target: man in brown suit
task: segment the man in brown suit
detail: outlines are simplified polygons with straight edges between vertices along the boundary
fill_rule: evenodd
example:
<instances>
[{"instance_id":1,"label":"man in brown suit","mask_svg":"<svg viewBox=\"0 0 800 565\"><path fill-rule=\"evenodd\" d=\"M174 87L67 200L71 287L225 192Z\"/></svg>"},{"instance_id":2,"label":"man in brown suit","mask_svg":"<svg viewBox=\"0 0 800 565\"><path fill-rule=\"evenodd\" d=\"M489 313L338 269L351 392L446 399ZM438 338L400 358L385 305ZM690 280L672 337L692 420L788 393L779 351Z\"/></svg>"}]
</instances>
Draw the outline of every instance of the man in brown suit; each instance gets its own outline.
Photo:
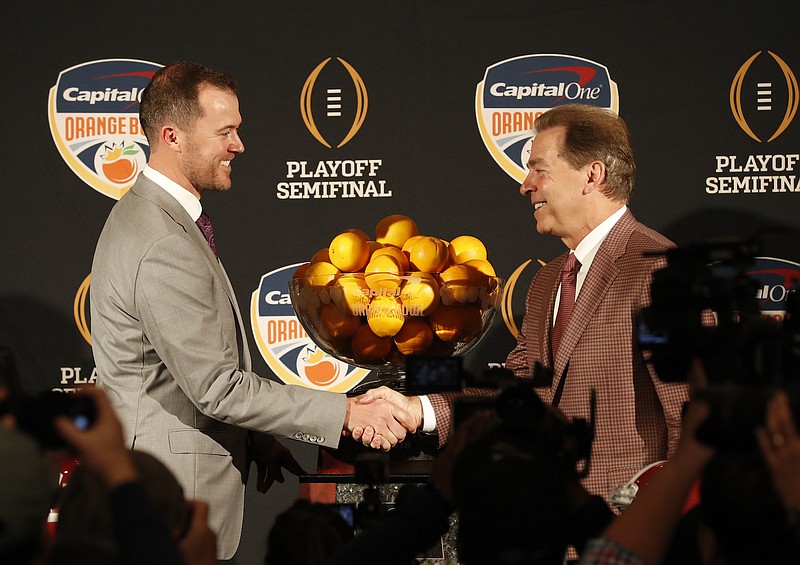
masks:
<instances>
[{"instance_id":1,"label":"man in brown suit","mask_svg":"<svg viewBox=\"0 0 800 565\"><path fill-rule=\"evenodd\" d=\"M594 106L564 104L537 118L528 166L529 172L519 191L531 200L538 232L560 238L569 249L540 270L529 288L525 315L516 346L507 357L506 366L519 377L531 377L536 363L553 370L552 385L535 388L543 400L558 407L568 418L590 418L590 391L597 392L596 426L590 473L583 483L589 492L605 497L649 463L665 459L676 447L680 432L682 406L688 396L687 385L661 382L634 341L634 313L650 302L651 273L665 265L665 258L643 255L647 252L661 252L673 246L671 241L636 221L627 206L634 184L635 166L629 132L621 117ZM422 431L437 430L440 445L447 441L451 421L450 406L454 393L394 399L418 414ZM561 269L572 254L578 261L571 315L563 330L556 353L551 338L557 316L563 308L561 297L568 293L561 283ZM470 389L459 394L479 394Z\"/></svg>"}]
</instances>

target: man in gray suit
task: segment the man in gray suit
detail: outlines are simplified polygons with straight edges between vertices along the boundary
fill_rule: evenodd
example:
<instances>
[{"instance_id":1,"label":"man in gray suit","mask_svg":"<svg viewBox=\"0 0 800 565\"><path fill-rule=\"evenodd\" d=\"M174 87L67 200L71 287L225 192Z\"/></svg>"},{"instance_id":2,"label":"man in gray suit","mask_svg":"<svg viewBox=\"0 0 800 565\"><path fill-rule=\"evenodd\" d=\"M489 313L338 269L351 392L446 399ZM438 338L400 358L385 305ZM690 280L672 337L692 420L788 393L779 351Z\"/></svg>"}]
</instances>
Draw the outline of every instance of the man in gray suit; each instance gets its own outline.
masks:
<instances>
[{"instance_id":1,"label":"man in gray suit","mask_svg":"<svg viewBox=\"0 0 800 565\"><path fill-rule=\"evenodd\" d=\"M98 242L92 268L91 303L93 349L100 385L105 389L123 425L127 446L151 453L165 463L181 482L188 498L208 501L211 525L218 535L218 558L230 559L238 547L243 516L244 492L250 462L255 459L262 477L266 464L287 451L270 436L274 435L336 448L341 435L371 425L380 431L368 445L387 450L415 429L410 413L387 402L363 404L342 395L280 384L253 374L244 326L233 289L215 252L213 235L201 230L201 196L205 190L226 191L231 187L231 161L245 150L237 130L241 122L234 78L191 63L175 63L156 72L141 101L140 120L152 152L147 167L112 210Z\"/></svg>"}]
</instances>

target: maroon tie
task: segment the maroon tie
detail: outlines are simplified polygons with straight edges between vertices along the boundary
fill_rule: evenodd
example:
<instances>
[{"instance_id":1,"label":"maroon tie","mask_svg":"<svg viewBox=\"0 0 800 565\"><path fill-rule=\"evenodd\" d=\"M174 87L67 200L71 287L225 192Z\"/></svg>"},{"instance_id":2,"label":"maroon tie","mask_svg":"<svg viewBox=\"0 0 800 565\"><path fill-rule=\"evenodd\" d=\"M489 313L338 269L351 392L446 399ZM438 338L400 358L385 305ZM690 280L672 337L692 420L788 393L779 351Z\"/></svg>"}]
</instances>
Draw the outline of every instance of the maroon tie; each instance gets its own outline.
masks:
<instances>
[{"instance_id":1,"label":"maroon tie","mask_svg":"<svg viewBox=\"0 0 800 565\"><path fill-rule=\"evenodd\" d=\"M208 243L215 256L218 257L213 230L210 218L204 210L196 222Z\"/></svg>"},{"instance_id":2,"label":"maroon tie","mask_svg":"<svg viewBox=\"0 0 800 565\"><path fill-rule=\"evenodd\" d=\"M561 278L561 292L560 301L555 324L553 328L552 337L552 350L554 359L557 353L559 344L569 320L575 301L576 284L577 274L581 266L573 253L570 253L563 266L560 274Z\"/></svg>"}]
</instances>

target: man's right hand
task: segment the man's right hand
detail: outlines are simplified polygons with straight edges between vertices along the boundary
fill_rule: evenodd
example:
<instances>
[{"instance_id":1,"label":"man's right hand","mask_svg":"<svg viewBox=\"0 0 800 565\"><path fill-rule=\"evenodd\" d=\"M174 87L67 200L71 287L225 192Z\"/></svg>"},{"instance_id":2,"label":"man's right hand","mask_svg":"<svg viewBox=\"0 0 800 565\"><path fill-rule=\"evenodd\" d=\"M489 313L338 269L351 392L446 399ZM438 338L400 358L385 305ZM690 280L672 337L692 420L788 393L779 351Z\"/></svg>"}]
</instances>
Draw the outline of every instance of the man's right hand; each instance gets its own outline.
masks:
<instances>
[{"instance_id":1,"label":"man's right hand","mask_svg":"<svg viewBox=\"0 0 800 565\"><path fill-rule=\"evenodd\" d=\"M423 426L423 411L420 398L415 396L411 397L407 397L391 388L385 386L381 386L370 390L355 399L360 404L369 404L378 400L386 400L410 413L414 422L414 429L406 427L411 434ZM365 427L357 427L351 431L352 436L356 441L360 441L365 445L371 445L375 438L379 435L373 426L367 426Z\"/></svg>"},{"instance_id":2,"label":"man's right hand","mask_svg":"<svg viewBox=\"0 0 800 565\"><path fill-rule=\"evenodd\" d=\"M361 400L366 395L356 398L348 398L348 404L343 433L349 433L357 440L370 447L387 451L404 439L407 433L414 433L421 422L421 414L419 418L405 407L397 405L381 394L377 394L365 402ZM365 430L372 430L368 435Z\"/></svg>"}]
</instances>

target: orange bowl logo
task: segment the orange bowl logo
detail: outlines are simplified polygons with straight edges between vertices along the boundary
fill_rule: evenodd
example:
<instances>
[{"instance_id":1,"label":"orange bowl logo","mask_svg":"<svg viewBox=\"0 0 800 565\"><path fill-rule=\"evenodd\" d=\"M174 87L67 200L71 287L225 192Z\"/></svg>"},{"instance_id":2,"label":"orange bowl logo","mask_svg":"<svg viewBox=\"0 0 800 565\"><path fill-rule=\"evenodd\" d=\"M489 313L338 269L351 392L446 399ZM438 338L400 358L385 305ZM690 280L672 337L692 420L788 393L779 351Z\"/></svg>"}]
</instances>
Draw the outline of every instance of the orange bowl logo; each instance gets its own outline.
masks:
<instances>
[{"instance_id":1,"label":"orange bowl logo","mask_svg":"<svg viewBox=\"0 0 800 565\"><path fill-rule=\"evenodd\" d=\"M608 69L603 65L583 58L560 54L533 54L507 59L493 64L486 69L483 80L477 84L475 99L476 118L480 134L487 149L497 163L506 173L517 181L522 182L527 174L528 155L534 121L539 115L556 106L570 103L581 103L603 107L618 113L619 102L617 84L611 79Z\"/></svg>"},{"instance_id":2,"label":"orange bowl logo","mask_svg":"<svg viewBox=\"0 0 800 565\"><path fill-rule=\"evenodd\" d=\"M130 188L149 157L149 146L139 123L139 103L143 92L153 75L162 66L156 63L127 59L108 59L84 63L62 71L49 93L48 114L51 133L61 156L73 172L91 187L111 198L118 199Z\"/></svg>"},{"instance_id":3,"label":"orange bowl logo","mask_svg":"<svg viewBox=\"0 0 800 565\"><path fill-rule=\"evenodd\" d=\"M339 392L348 392L370 374L370 370L353 366L336 359L317 347L305 331L295 313L288 292L290 279L300 263L276 269L262 276L259 286L253 293L251 299L251 322L256 343L263 358L275 375L285 383L305 386L309 388Z\"/></svg>"},{"instance_id":4,"label":"orange bowl logo","mask_svg":"<svg viewBox=\"0 0 800 565\"><path fill-rule=\"evenodd\" d=\"M329 57L320 63L309 75L303 87L300 100L300 109L302 118L307 128L316 140L326 147L333 148L329 139L339 139L335 148L341 148L353 138L361 127L366 117L368 106L368 97L365 84L358 72L345 60L337 57L338 65L327 66L333 59ZM324 91L324 97L318 94Z\"/></svg>"},{"instance_id":5,"label":"orange bowl logo","mask_svg":"<svg viewBox=\"0 0 800 565\"><path fill-rule=\"evenodd\" d=\"M789 66L777 54L767 51L769 57L763 56L763 51L758 51L744 62L733 79L730 90L730 105L733 116L737 123L746 134L757 142L771 142L783 133L794 119L798 108L799 91L797 79Z\"/></svg>"}]
</instances>

